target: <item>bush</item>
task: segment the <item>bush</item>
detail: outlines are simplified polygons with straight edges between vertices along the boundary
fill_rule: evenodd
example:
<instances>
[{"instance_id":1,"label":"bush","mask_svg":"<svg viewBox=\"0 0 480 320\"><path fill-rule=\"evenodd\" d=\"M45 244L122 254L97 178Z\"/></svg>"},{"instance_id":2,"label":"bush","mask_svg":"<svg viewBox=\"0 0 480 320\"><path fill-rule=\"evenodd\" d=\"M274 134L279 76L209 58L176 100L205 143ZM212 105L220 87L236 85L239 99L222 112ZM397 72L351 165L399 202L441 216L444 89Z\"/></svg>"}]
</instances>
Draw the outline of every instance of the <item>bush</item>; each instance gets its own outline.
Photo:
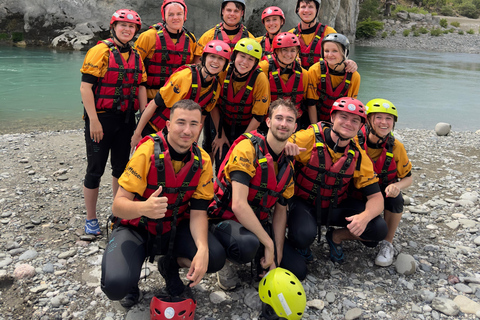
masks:
<instances>
[{"instance_id":1,"label":"bush","mask_svg":"<svg viewBox=\"0 0 480 320\"><path fill-rule=\"evenodd\" d=\"M443 29L443 34L447 34L450 33L450 30L446 29L444 31Z\"/></svg>"},{"instance_id":2,"label":"bush","mask_svg":"<svg viewBox=\"0 0 480 320\"><path fill-rule=\"evenodd\" d=\"M453 28L451 28L449 29L448 30L449 33L454 33L455 31L455 29Z\"/></svg>"},{"instance_id":3,"label":"bush","mask_svg":"<svg viewBox=\"0 0 480 320\"><path fill-rule=\"evenodd\" d=\"M441 15L446 16L455 16L455 13L452 7L450 6L443 6L440 11Z\"/></svg>"},{"instance_id":4,"label":"bush","mask_svg":"<svg viewBox=\"0 0 480 320\"><path fill-rule=\"evenodd\" d=\"M415 31L416 29L416 25L412 25L411 28L412 31Z\"/></svg>"},{"instance_id":5,"label":"bush","mask_svg":"<svg viewBox=\"0 0 480 320\"><path fill-rule=\"evenodd\" d=\"M388 34L385 30L381 35L382 38L386 38L388 35Z\"/></svg>"},{"instance_id":6,"label":"bush","mask_svg":"<svg viewBox=\"0 0 480 320\"><path fill-rule=\"evenodd\" d=\"M21 32L12 32L12 41L15 42L23 41L24 37L23 39L23 33Z\"/></svg>"},{"instance_id":7,"label":"bush","mask_svg":"<svg viewBox=\"0 0 480 320\"><path fill-rule=\"evenodd\" d=\"M413 34L414 37L418 37L420 34L418 31L414 31Z\"/></svg>"},{"instance_id":8,"label":"bush","mask_svg":"<svg viewBox=\"0 0 480 320\"><path fill-rule=\"evenodd\" d=\"M408 35L409 37L410 30L409 29L405 29L403 32L403 36L407 37Z\"/></svg>"},{"instance_id":9,"label":"bush","mask_svg":"<svg viewBox=\"0 0 480 320\"><path fill-rule=\"evenodd\" d=\"M402 5L397 5L393 11L392 12L392 16L397 15L395 14L401 11L406 11L410 13L417 13L424 14L428 14L429 12L424 9L417 7L413 7Z\"/></svg>"},{"instance_id":10,"label":"bush","mask_svg":"<svg viewBox=\"0 0 480 320\"><path fill-rule=\"evenodd\" d=\"M477 10L476 6L471 2L465 2L461 4L457 7L457 9L459 14L465 16L469 18L476 19L480 16L479 10Z\"/></svg>"},{"instance_id":11,"label":"bush","mask_svg":"<svg viewBox=\"0 0 480 320\"><path fill-rule=\"evenodd\" d=\"M9 38L8 34L4 33L0 33L0 40L7 40Z\"/></svg>"},{"instance_id":12,"label":"bush","mask_svg":"<svg viewBox=\"0 0 480 320\"><path fill-rule=\"evenodd\" d=\"M480 0L472 0L472 2L479 11L480 9Z\"/></svg>"},{"instance_id":13,"label":"bush","mask_svg":"<svg viewBox=\"0 0 480 320\"><path fill-rule=\"evenodd\" d=\"M379 21L372 20L369 18L364 21L359 22L357 26L356 35L357 38L371 38L376 36L377 32L378 31L383 29L383 23Z\"/></svg>"},{"instance_id":14,"label":"bush","mask_svg":"<svg viewBox=\"0 0 480 320\"><path fill-rule=\"evenodd\" d=\"M458 33L460 35L464 35L464 31L463 30L459 30Z\"/></svg>"},{"instance_id":15,"label":"bush","mask_svg":"<svg viewBox=\"0 0 480 320\"><path fill-rule=\"evenodd\" d=\"M439 28L432 28L430 31L430 35L433 36L440 36L442 34L442 30Z\"/></svg>"},{"instance_id":16,"label":"bush","mask_svg":"<svg viewBox=\"0 0 480 320\"><path fill-rule=\"evenodd\" d=\"M380 7L381 9L382 5L379 0L364 0L361 5L358 16L358 21L364 21L368 19L372 19L374 20L378 18L381 14Z\"/></svg>"},{"instance_id":17,"label":"bush","mask_svg":"<svg viewBox=\"0 0 480 320\"><path fill-rule=\"evenodd\" d=\"M475 33L473 29L468 29L470 30L466 31L466 33L470 34L474 34Z\"/></svg>"},{"instance_id":18,"label":"bush","mask_svg":"<svg viewBox=\"0 0 480 320\"><path fill-rule=\"evenodd\" d=\"M395 36L396 35L396 31L394 30L393 29L390 33L391 36ZM480 30L480 29L479 28L479 30Z\"/></svg>"},{"instance_id":19,"label":"bush","mask_svg":"<svg viewBox=\"0 0 480 320\"><path fill-rule=\"evenodd\" d=\"M457 21L454 21L450 23L451 26L456 27L458 28L460 25L461 24Z\"/></svg>"},{"instance_id":20,"label":"bush","mask_svg":"<svg viewBox=\"0 0 480 320\"><path fill-rule=\"evenodd\" d=\"M422 26L422 27L419 28L419 32L422 34L427 34L429 31L427 28Z\"/></svg>"},{"instance_id":21,"label":"bush","mask_svg":"<svg viewBox=\"0 0 480 320\"><path fill-rule=\"evenodd\" d=\"M446 28L448 26L448 22L447 19L443 18L441 19L440 19L439 23L442 28Z\"/></svg>"}]
</instances>

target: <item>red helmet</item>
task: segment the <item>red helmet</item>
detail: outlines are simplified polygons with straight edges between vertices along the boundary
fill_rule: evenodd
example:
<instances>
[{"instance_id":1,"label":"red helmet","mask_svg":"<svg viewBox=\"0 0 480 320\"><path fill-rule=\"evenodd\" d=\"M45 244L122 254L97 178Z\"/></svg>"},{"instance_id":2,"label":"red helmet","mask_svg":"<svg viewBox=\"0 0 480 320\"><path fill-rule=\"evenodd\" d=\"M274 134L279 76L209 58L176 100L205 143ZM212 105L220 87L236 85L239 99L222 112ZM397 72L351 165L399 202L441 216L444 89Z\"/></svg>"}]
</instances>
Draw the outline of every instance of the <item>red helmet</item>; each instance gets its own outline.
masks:
<instances>
[{"instance_id":1,"label":"red helmet","mask_svg":"<svg viewBox=\"0 0 480 320\"><path fill-rule=\"evenodd\" d=\"M288 32L282 32L275 36L273 40L273 50L280 48L285 48L297 46L300 47L300 42L298 38L295 34Z\"/></svg>"},{"instance_id":2,"label":"red helmet","mask_svg":"<svg viewBox=\"0 0 480 320\"><path fill-rule=\"evenodd\" d=\"M150 319L153 320L193 320L195 315L196 304L197 304L195 300L189 298L187 299L177 297L163 296L154 296L151 301L150 306Z\"/></svg>"},{"instance_id":3,"label":"red helmet","mask_svg":"<svg viewBox=\"0 0 480 320\"><path fill-rule=\"evenodd\" d=\"M113 23L121 21L137 24L137 31L140 29L142 24L141 19L137 12L134 11L129 9L122 9L118 10L113 14L110 23L111 27Z\"/></svg>"},{"instance_id":4,"label":"red helmet","mask_svg":"<svg viewBox=\"0 0 480 320\"><path fill-rule=\"evenodd\" d=\"M204 48L203 53L204 54L210 53L219 55L223 57L227 60L227 64L231 57L231 50L230 46L226 43L220 40L211 40L206 44Z\"/></svg>"},{"instance_id":5,"label":"red helmet","mask_svg":"<svg viewBox=\"0 0 480 320\"><path fill-rule=\"evenodd\" d=\"M334 112L338 111L342 111L350 113L356 115L360 116L362 123L366 123L366 111L365 107L361 101L360 100L349 97L344 97L337 99L333 104L330 115L331 114L332 116Z\"/></svg>"},{"instance_id":6,"label":"red helmet","mask_svg":"<svg viewBox=\"0 0 480 320\"><path fill-rule=\"evenodd\" d=\"M280 16L283 20L285 23L285 17L284 13L281 8L274 6L272 6L265 8L264 11L263 10L261 18L262 20L262 24L266 17L275 16Z\"/></svg>"},{"instance_id":7,"label":"red helmet","mask_svg":"<svg viewBox=\"0 0 480 320\"><path fill-rule=\"evenodd\" d=\"M164 0L164 1L161 7L162 20L165 21L165 7L169 4L173 3L177 3L183 6L184 10L184 21L188 20L187 19L187 7L184 1L185 0Z\"/></svg>"}]
</instances>

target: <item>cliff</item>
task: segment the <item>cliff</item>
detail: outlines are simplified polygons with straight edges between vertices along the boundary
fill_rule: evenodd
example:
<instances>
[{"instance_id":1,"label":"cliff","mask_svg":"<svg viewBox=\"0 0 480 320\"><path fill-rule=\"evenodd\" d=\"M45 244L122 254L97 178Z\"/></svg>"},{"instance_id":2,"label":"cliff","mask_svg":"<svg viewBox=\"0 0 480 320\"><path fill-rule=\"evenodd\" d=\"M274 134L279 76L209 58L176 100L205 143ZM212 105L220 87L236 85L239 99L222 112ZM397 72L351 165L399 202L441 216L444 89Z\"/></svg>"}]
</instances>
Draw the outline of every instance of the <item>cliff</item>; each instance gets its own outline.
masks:
<instances>
[{"instance_id":1,"label":"cliff","mask_svg":"<svg viewBox=\"0 0 480 320\"><path fill-rule=\"evenodd\" d=\"M141 15L144 30L154 23L161 21L160 7L163 1L142 0L2 0L3 4L0 9L0 40L31 46L42 46L63 47L78 50L87 49L93 45L99 40L108 36L109 21L113 12L121 8L130 8L135 10ZM339 32L344 33L353 41L355 33L359 4L358 0L323 0L319 16L320 21L333 27ZM260 20L261 13L265 7L272 5L280 6L286 14L286 24L282 30L290 30L299 20L295 12L296 1L290 0L246 0L247 4L246 17L246 25L253 34L259 36L265 32ZM221 0L206 0L200 1L186 0L188 7L188 20L185 26L198 37L205 31L220 21L220 8Z\"/></svg>"}]
</instances>

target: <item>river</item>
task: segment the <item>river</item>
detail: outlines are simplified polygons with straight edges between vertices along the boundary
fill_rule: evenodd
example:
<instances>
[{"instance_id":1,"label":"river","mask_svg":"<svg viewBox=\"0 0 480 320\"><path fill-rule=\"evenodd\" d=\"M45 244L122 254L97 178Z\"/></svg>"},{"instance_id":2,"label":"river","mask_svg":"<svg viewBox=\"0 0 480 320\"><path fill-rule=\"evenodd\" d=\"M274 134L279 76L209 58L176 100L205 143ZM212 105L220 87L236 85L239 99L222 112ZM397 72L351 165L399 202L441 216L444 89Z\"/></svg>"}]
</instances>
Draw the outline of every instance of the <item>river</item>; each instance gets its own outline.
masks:
<instances>
[{"instance_id":1,"label":"river","mask_svg":"<svg viewBox=\"0 0 480 320\"><path fill-rule=\"evenodd\" d=\"M362 79L358 98L365 103L372 98L384 98L392 101L399 110L399 121L396 128L433 129L437 122L449 122L452 126L452 130L463 131L475 131L480 129L478 76L480 71L480 55L376 48L358 46L353 48L350 58L356 61ZM33 130L49 130L78 129L83 127L82 115L83 111L79 89L81 76L79 70L82 64L85 52L62 51L34 48L22 48L2 46L0 50L0 133L29 132Z\"/></svg>"}]
</instances>

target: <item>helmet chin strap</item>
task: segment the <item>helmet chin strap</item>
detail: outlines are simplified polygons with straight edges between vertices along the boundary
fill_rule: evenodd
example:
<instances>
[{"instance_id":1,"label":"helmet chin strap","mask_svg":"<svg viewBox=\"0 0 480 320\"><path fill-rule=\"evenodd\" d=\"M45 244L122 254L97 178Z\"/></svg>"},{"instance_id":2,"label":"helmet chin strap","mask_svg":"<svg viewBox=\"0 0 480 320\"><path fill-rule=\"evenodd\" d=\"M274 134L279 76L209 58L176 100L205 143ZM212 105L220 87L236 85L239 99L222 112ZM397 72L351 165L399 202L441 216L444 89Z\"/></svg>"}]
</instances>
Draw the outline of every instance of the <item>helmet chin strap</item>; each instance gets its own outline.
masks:
<instances>
[{"instance_id":1,"label":"helmet chin strap","mask_svg":"<svg viewBox=\"0 0 480 320\"><path fill-rule=\"evenodd\" d=\"M127 41L127 43L123 43L122 40L121 42L117 36L115 31L113 27L112 29L112 32L113 38L117 40L121 45L123 47L127 47L128 43Z\"/></svg>"},{"instance_id":2,"label":"helmet chin strap","mask_svg":"<svg viewBox=\"0 0 480 320\"><path fill-rule=\"evenodd\" d=\"M341 135L336 131L335 131L332 126L331 131L336 134L338 138L333 149L334 149L334 152L337 152L339 142L342 141L347 141L351 139L352 138L346 138Z\"/></svg>"},{"instance_id":3,"label":"helmet chin strap","mask_svg":"<svg viewBox=\"0 0 480 320\"><path fill-rule=\"evenodd\" d=\"M376 143L376 147L378 148L387 140L388 134L382 137L383 136L378 135L378 133L372 128L374 127L369 125L368 127L370 132L371 133L376 136L379 140Z\"/></svg>"},{"instance_id":4,"label":"helmet chin strap","mask_svg":"<svg viewBox=\"0 0 480 320\"><path fill-rule=\"evenodd\" d=\"M293 66L293 62L289 64L284 63L278 56L276 53L275 56L278 62L279 62L284 65L285 65L285 67L281 69L281 73L283 73L291 66Z\"/></svg>"}]
</instances>

